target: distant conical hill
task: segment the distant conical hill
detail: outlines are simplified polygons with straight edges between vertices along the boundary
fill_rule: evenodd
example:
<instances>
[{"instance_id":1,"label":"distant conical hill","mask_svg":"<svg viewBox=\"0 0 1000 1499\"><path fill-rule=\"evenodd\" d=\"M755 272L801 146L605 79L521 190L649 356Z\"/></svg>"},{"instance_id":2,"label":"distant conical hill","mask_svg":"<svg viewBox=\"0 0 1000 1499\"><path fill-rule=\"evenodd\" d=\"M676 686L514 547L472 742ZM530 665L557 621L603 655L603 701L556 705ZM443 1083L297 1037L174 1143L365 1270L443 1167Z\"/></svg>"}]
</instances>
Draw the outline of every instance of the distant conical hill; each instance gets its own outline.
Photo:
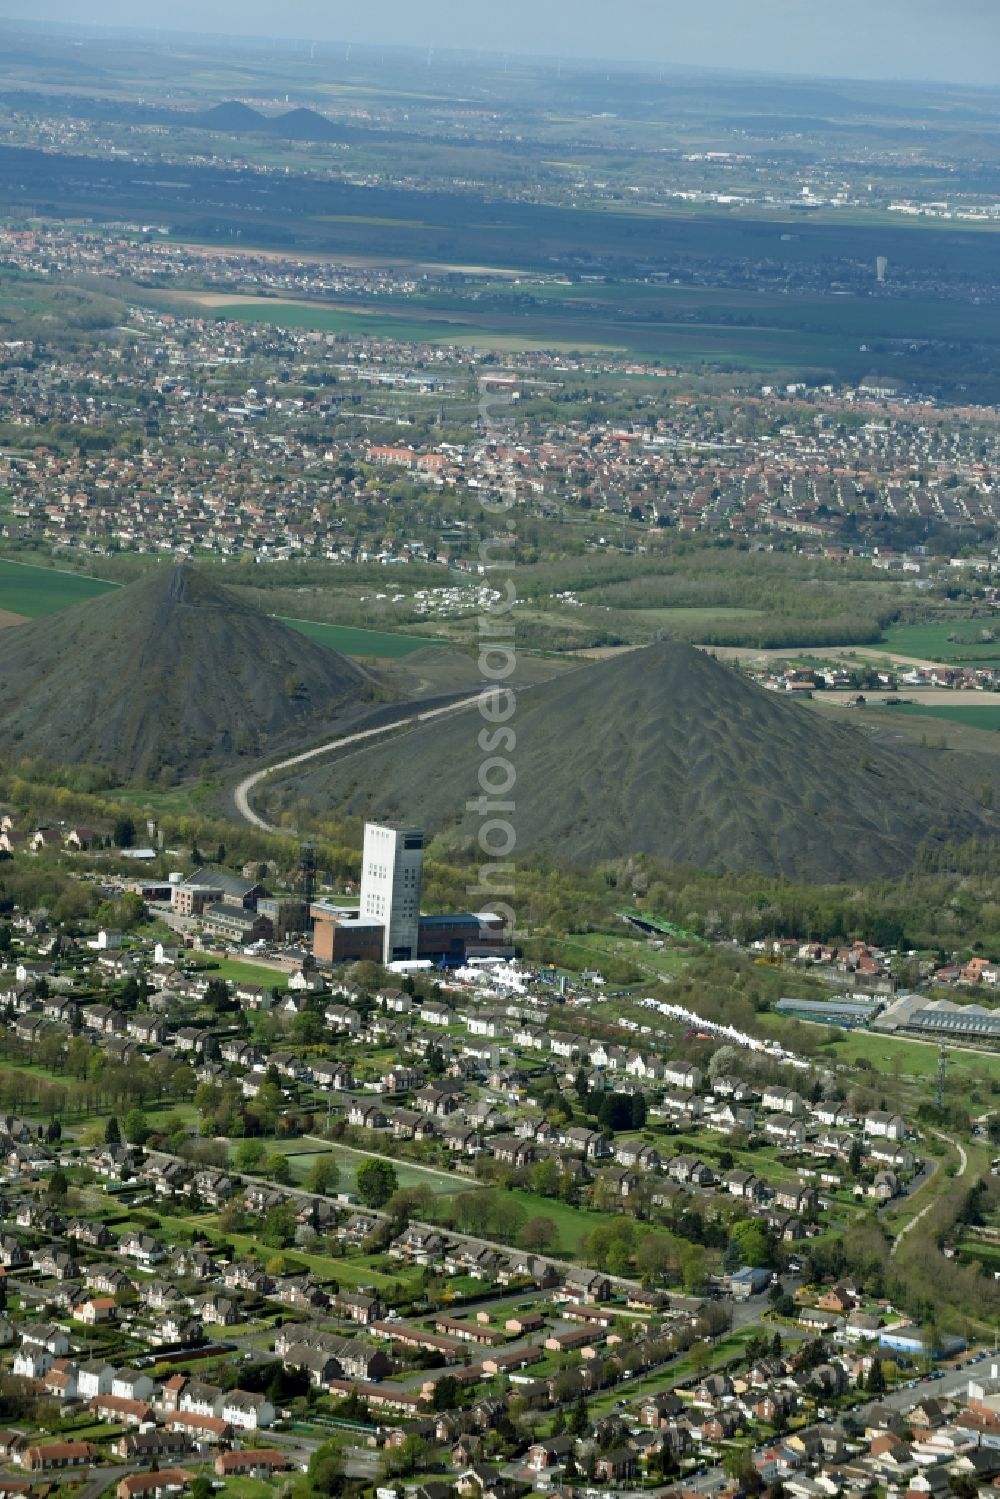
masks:
<instances>
[{"instance_id":1,"label":"distant conical hill","mask_svg":"<svg viewBox=\"0 0 1000 1499\"><path fill-rule=\"evenodd\" d=\"M104 766L123 779L158 777L165 769L183 776L289 743L293 747L372 694L372 678L351 661L248 606L186 566L162 567L132 584L53 615L0 631L0 753L39 756L53 763Z\"/></svg>"},{"instance_id":2,"label":"distant conical hill","mask_svg":"<svg viewBox=\"0 0 1000 1499\"><path fill-rule=\"evenodd\" d=\"M855 721L780 698L688 645L668 640L570 673L521 694L512 724L518 739L510 758L518 776L513 792L518 850L582 866L641 852L669 862L718 871L752 870L812 881L868 878L901 871L911 863L920 843L985 833L988 820L970 794L944 777L930 754L877 741ZM480 821L465 808L480 795L477 774L485 757L476 740L484 721L473 711L424 726L387 743L270 785L270 798L302 798L318 807L418 821L456 847L472 849Z\"/></svg>"},{"instance_id":3,"label":"distant conical hill","mask_svg":"<svg viewBox=\"0 0 1000 1499\"><path fill-rule=\"evenodd\" d=\"M192 124L230 134L240 135L249 133L270 135L279 139L322 142L343 140L356 133L336 124L317 111L305 108L294 108L277 115L267 115L240 101L229 100L190 116L178 115L178 123Z\"/></svg>"}]
</instances>

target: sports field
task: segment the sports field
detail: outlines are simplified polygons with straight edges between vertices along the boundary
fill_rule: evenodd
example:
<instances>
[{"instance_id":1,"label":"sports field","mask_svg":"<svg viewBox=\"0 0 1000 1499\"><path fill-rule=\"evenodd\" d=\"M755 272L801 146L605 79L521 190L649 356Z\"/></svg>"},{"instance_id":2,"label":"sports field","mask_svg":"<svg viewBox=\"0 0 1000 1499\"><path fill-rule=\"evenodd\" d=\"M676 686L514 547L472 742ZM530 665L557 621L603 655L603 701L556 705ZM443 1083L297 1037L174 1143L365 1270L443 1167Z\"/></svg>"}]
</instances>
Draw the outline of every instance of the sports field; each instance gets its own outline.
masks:
<instances>
[{"instance_id":1,"label":"sports field","mask_svg":"<svg viewBox=\"0 0 1000 1499\"><path fill-rule=\"evenodd\" d=\"M0 609L30 618L46 615L73 604L85 601L105 593L117 585L95 578L56 569L0 559Z\"/></svg>"},{"instance_id":2,"label":"sports field","mask_svg":"<svg viewBox=\"0 0 1000 1499\"><path fill-rule=\"evenodd\" d=\"M273 1142L269 1147L289 1158L294 1182L301 1182L317 1159L331 1155L341 1172L337 1192L355 1192L357 1170L375 1155L392 1161L401 1188L427 1186L434 1194L444 1196L479 1186L475 1180L399 1158L392 1153L392 1141L380 1139L376 1142L385 1148L368 1152L356 1150L338 1143L329 1144L316 1136L306 1136L299 1139Z\"/></svg>"}]
</instances>

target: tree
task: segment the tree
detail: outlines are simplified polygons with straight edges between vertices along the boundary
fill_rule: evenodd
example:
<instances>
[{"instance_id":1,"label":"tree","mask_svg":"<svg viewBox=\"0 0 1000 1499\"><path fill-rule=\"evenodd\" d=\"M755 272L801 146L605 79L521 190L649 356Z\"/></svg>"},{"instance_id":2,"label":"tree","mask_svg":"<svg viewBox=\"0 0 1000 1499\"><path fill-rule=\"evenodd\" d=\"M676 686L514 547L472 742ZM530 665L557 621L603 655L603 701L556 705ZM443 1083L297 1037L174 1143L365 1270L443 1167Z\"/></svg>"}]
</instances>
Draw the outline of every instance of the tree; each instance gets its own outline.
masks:
<instances>
[{"instance_id":1,"label":"tree","mask_svg":"<svg viewBox=\"0 0 1000 1499\"><path fill-rule=\"evenodd\" d=\"M581 1394L573 1408L568 1421L568 1429L571 1435L577 1438L581 1438L589 1432L590 1422L589 1411L585 1397Z\"/></svg>"},{"instance_id":2,"label":"tree","mask_svg":"<svg viewBox=\"0 0 1000 1499\"><path fill-rule=\"evenodd\" d=\"M228 1011L239 1007L230 992L229 986L225 980L220 978L211 978L208 983L205 995L205 1003L217 1013Z\"/></svg>"},{"instance_id":3,"label":"tree","mask_svg":"<svg viewBox=\"0 0 1000 1499\"><path fill-rule=\"evenodd\" d=\"M296 1227L295 1215L293 1209L286 1202L275 1206L268 1211L259 1235L261 1243L268 1247L280 1249L288 1247L294 1243Z\"/></svg>"},{"instance_id":4,"label":"tree","mask_svg":"<svg viewBox=\"0 0 1000 1499\"><path fill-rule=\"evenodd\" d=\"M603 1094L597 1114L598 1126L612 1132L632 1128L632 1095L614 1092L609 1094Z\"/></svg>"},{"instance_id":5,"label":"tree","mask_svg":"<svg viewBox=\"0 0 1000 1499\"><path fill-rule=\"evenodd\" d=\"M128 1142L141 1146L145 1144L151 1132L146 1116L142 1109L136 1106L129 1110L124 1119L123 1125L125 1137Z\"/></svg>"},{"instance_id":6,"label":"tree","mask_svg":"<svg viewBox=\"0 0 1000 1499\"><path fill-rule=\"evenodd\" d=\"M559 1191L560 1173L557 1163L549 1158L536 1163L531 1169L530 1176L531 1191L538 1195L548 1197L556 1197Z\"/></svg>"},{"instance_id":7,"label":"tree","mask_svg":"<svg viewBox=\"0 0 1000 1499\"><path fill-rule=\"evenodd\" d=\"M743 1219L731 1225L729 1241L724 1258L725 1268L729 1270L738 1269L745 1265L757 1267L768 1267L773 1261L773 1246L765 1226L757 1219Z\"/></svg>"},{"instance_id":8,"label":"tree","mask_svg":"<svg viewBox=\"0 0 1000 1499\"><path fill-rule=\"evenodd\" d=\"M559 1244L559 1230L554 1220L547 1216L540 1215L528 1220L521 1232L520 1239L521 1247L531 1251L545 1253Z\"/></svg>"},{"instance_id":9,"label":"tree","mask_svg":"<svg viewBox=\"0 0 1000 1499\"><path fill-rule=\"evenodd\" d=\"M459 1388L457 1379L452 1375L442 1375L440 1379L435 1382L432 1399L432 1409L436 1412L446 1411L454 1409L458 1403Z\"/></svg>"},{"instance_id":10,"label":"tree","mask_svg":"<svg viewBox=\"0 0 1000 1499\"><path fill-rule=\"evenodd\" d=\"M704 1287L706 1272L704 1247L699 1244L685 1244L681 1254L681 1275L683 1287L686 1294L699 1295Z\"/></svg>"},{"instance_id":11,"label":"tree","mask_svg":"<svg viewBox=\"0 0 1000 1499\"><path fill-rule=\"evenodd\" d=\"M303 1045L314 1045L319 1043L324 1039L325 1029L322 1017L314 1011L306 1010L295 1017L292 1023L292 1032L296 1041Z\"/></svg>"},{"instance_id":12,"label":"tree","mask_svg":"<svg viewBox=\"0 0 1000 1499\"><path fill-rule=\"evenodd\" d=\"M115 1116L110 1116L107 1121L105 1128L104 1139L106 1144L111 1145L116 1145L121 1143L121 1133L118 1121Z\"/></svg>"},{"instance_id":13,"label":"tree","mask_svg":"<svg viewBox=\"0 0 1000 1499\"><path fill-rule=\"evenodd\" d=\"M344 1457L339 1443L335 1441L328 1441L315 1450L310 1460L307 1473L310 1490L313 1494L326 1495L338 1495L343 1490L346 1470Z\"/></svg>"},{"instance_id":14,"label":"tree","mask_svg":"<svg viewBox=\"0 0 1000 1499\"><path fill-rule=\"evenodd\" d=\"M272 1180L282 1185L287 1185L291 1183L292 1175L290 1163L287 1156L279 1152L275 1152L267 1155L262 1168L263 1174Z\"/></svg>"},{"instance_id":15,"label":"tree","mask_svg":"<svg viewBox=\"0 0 1000 1499\"><path fill-rule=\"evenodd\" d=\"M238 1171L245 1172L254 1172L258 1170L265 1156L265 1147L259 1139L250 1138L241 1142L235 1153L235 1164Z\"/></svg>"},{"instance_id":16,"label":"tree","mask_svg":"<svg viewBox=\"0 0 1000 1499\"><path fill-rule=\"evenodd\" d=\"M867 1380L867 1390L870 1395L877 1397L884 1395L886 1388L886 1381L882 1362L880 1358L876 1357L872 1361Z\"/></svg>"},{"instance_id":17,"label":"tree","mask_svg":"<svg viewBox=\"0 0 1000 1499\"><path fill-rule=\"evenodd\" d=\"M746 1484L756 1475L751 1449L746 1444L739 1444L729 1448L723 1456L722 1465L725 1472L742 1486Z\"/></svg>"},{"instance_id":18,"label":"tree","mask_svg":"<svg viewBox=\"0 0 1000 1499\"><path fill-rule=\"evenodd\" d=\"M135 826L133 820L126 815L116 820L113 830L113 842L117 848L132 848L135 838Z\"/></svg>"},{"instance_id":19,"label":"tree","mask_svg":"<svg viewBox=\"0 0 1000 1499\"><path fill-rule=\"evenodd\" d=\"M339 1184L340 1172L335 1158L331 1155L325 1155L317 1158L308 1172L303 1185L307 1191L322 1195L332 1194Z\"/></svg>"},{"instance_id":20,"label":"tree","mask_svg":"<svg viewBox=\"0 0 1000 1499\"><path fill-rule=\"evenodd\" d=\"M709 1076L712 1080L733 1072L738 1072L741 1062L740 1052L734 1045L724 1044L714 1052L709 1062L708 1069Z\"/></svg>"},{"instance_id":21,"label":"tree","mask_svg":"<svg viewBox=\"0 0 1000 1499\"><path fill-rule=\"evenodd\" d=\"M359 1197L366 1206L377 1209L383 1207L398 1189L398 1179L396 1171L390 1162L377 1158L370 1158L358 1170L356 1176L356 1186Z\"/></svg>"},{"instance_id":22,"label":"tree","mask_svg":"<svg viewBox=\"0 0 1000 1499\"><path fill-rule=\"evenodd\" d=\"M206 1475L202 1474L194 1478L190 1488L190 1499L214 1499L214 1490L212 1482Z\"/></svg>"},{"instance_id":23,"label":"tree","mask_svg":"<svg viewBox=\"0 0 1000 1499\"><path fill-rule=\"evenodd\" d=\"M65 1172L61 1168L57 1168L49 1177L46 1190L49 1197L53 1199L65 1199L68 1189L68 1179Z\"/></svg>"},{"instance_id":24,"label":"tree","mask_svg":"<svg viewBox=\"0 0 1000 1499\"><path fill-rule=\"evenodd\" d=\"M428 1448L426 1441L416 1435L410 1434L405 1439L400 1447L384 1449L381 1466L382 1475L386 1478L408 1477L426 1468Z\"/></svg>"}]
</instances>

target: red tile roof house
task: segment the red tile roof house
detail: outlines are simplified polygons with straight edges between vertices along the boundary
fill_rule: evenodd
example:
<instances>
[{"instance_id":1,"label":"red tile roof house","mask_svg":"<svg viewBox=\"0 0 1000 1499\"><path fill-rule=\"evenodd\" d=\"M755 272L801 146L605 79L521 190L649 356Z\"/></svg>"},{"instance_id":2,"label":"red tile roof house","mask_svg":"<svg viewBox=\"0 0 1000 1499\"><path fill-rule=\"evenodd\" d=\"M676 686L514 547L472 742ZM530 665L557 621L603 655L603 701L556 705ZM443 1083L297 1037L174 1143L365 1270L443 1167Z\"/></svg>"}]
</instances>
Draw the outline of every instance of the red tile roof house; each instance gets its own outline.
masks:
<instances>
[{"instance_id":1,"label":"red tile roof house","mask_svg":"<svg viewBox=\"0 0 1000 1499\"><path fill-rule=\"evenodd\" d=\"M195 1442L204 1443L229 1442L233 1437L233 1428L220 1417L198 1414L192 1411L177 1411L164 1414L164 1423L168 1430L187 1432Z\"/></svg>"},{"instance_id":2,"label":"red tile roof house","mask_svg":"<svg viewBox=\"0 0 1000 1499\"><path fill-rule=\"evenodd\" d=\"M159 1499L163 1496L179 1494L189 1487L193 1475L179 1469L161 1469L154 1471L125 1476L119 1482L116 1488L117 1499Z\"/></svg>"},{"instance_id":3,"label":"red tile roof house","mask_svg":"<svg viewBox=\"0 0 1000 1499\"><path fill-rule=\"evenodd\" d=\"M107 1394L96 1397L89 1402L89 1407L97 1416L117 1424L142 1426L154 1419L154 1407L145 1401Z\"/></svg>"},{"instance_id":4,"label":"red tile roof house","mask_svg":"<svg viewBox=\"0 0 1000 1499\"><path fill-rule=\"evenodd\" d=\"M266 1479L274 1473L289 1470L293 1466L287 1454L275 1449L265 1449L261 1448L220 1453L215 1460L214 1468L217 1475L223 1478L238 1475Z\"/></svg>"},{"instance_id":5,"label":"red tile roof house","mask_svg":"<svg viewBox=\"0 0 1000 1499\"><path fill-rule=\"evenodd\" d=\"M93 1443L83 1441L79 1442L56 1442L32 1446L25 1449L21 1458L21 1465L30 1471L48 1471L89 1465L98 1456L98 1449Z\"/></svg>"}]
</instances>

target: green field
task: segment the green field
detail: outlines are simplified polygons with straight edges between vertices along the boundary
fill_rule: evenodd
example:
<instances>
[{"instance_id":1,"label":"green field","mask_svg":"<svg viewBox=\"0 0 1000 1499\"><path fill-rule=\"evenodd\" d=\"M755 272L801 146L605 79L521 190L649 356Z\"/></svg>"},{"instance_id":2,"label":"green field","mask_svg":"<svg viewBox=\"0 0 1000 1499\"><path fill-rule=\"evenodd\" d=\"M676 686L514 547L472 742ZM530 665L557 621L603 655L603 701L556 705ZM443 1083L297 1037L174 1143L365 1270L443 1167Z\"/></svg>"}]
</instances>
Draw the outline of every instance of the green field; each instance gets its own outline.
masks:
<instances>
[{"instance_id":1,"label":"green field","mask_svg":"<svg viewBox=\"0 0 1000 1499\"><path fill-rule=\"evenodd\" d=\"M545 350L562 351L630 352L678 364L735 364L740 367L773 370L797 368L862 370L866 363L859 357L856 339L835 332L768 326L739 326L686 320L675 323L621 319L610 308L604 321L593 321L571 306L528 316L504 311L433 318L415 308L412 315L404 304L373 313L327 306L265 301L260 307L253 304L219 304L212 309L219 319L422 343L448 344L501 351Z\"/></svg>"},{"instance_id":2,"label":"green field","mask_svg":"<svg viewBox=\"0 0 1000 1499\"><path fill-rule=\"evenodd\" d=\"M969 727L992 731L1000 730L1000 704L977 704L973 696L971 701L967 700L970 695L959 695L959 701L938 706L918 703L901 703L893 705L885 710L886 716L902 714L951 721Z\"/></svg>"},{"instance_id":3,"label":"green field","mask_svg":"<svg viewBox=\"0 0 1000 1499\"><path fill-rule=\"evenodd\" d=\"M647 608L640 607L630 612L644 623L656 628L669 629L674 628L682 630L687 638L696 639L698 627L723 621L765 618L765 611L748 607L728 606L714 607L684 606L674 607ZM623 603L618 607L628 608Z\"/></svg>"},{"instance_id":4,"label":"green field","mask_svg":"<svg viewBox=\"0 0 1000 1499\"><path fill-rule=\"evenodd\" d=\"M582 329L578 339L565 326L561 334L549 337L542 334L481 327L457 319L408 316L398 311L376 312L355 311L321 304L314 305L265 301L259 306L242 303L215 305L212 311L217 318L236 322L263 323L289 329L303 329L420 343L449 344L507 352L528 349L579 349L620 351L626 339L606 344L595 340Z\"/></svg>"},{"instance_id":5,"label":"green field","mask_svg":"<svg viewBox=\"0 0 1000 1499\"><path fill-rule=\"evenodd\" d=\"M860 1030L836 1031L836 1040L821 1047L818 1056L827 1064L849 1066L861 1059L869 1061L877 1072L889 1075L897 1069L901 1077L919 1079L931 1085L936 1075L939 1042L932 1040L903 1039ZM1000 1082L1000 1053L948 1046L948 1077L951 1082L961 1078L969 1083ZM783 1017L763 1011L756 1019L770 1035L789 1041L789 1024ZM833 1028L795 1021L793 1025L808 1027L808 1031L831 1032Z\"/></svg>"},{"instance_id":6,"label":"green field","mask_svg":"<svg viewBox=\"0 0 1000 1499\"><path fill-rule=\"evenodd\" d=\"M50 614L67 606L94 598L117 586L99 579L65 571L0 559L0 608L31 618Z\"/></svg>"},{"instance_id":7,"label":"green field","mask_svg":"<svg viewBox=\"0 0 1000 1499\"><path fill-rule=\"evenodd\" d=\"M447 644L442 638L410 635L330 624L290 617L275 616L300 633L332 649L353 657L387 659L399 659L429 647Z\"/></svg>"},{"instance_id":8,"label":"green field","mask_svg":"<svg viewBox=\"0 0 1000 1499\"><path fill-rule=\"evenodd\" d=\"M992 628L991 618L983 618L916 624L894 625L884 634L883 641L890 651L900 655L956 665L1000 663L1000 641L986 642L979 640L980 632Z\"/></svg>"},{"instance_id":9,"label":"green field","mask_svg":"<svg viewBox=\"0 0 1000 1499\"><path fill-rule=\"evenodd\" d=\"M351 305L279 301L221 302L211 309L219 318L347 334L496 349L626 350L677 365L736 364L743 368L836 370L861 376L873 363L865 340L964 337L975 341L981 363L1000 339L1000 320L993 309L952 301L876 302L866 298L771 294L729 288L648 286L566 287L532 284L530 311L511 300L524 292L500 281L479 288L475 302L453 289L429 291L416 298L384 303L374 311ZM919 378L933 365L917 346L906 350L900 378ZM171 305L191 305L191 296L171 293Z\"/></svg>"},{"instance_id":10,"label":"green field","mask_svg":"<svg viewBox=\"0 0 1000 1499\"><path fill-rule=\"evenodd\" d=\"M682 972L688 961L686 954L673 947L654 948L645 940L603 933L569 934L564 938L547 938L545 944L545 956L560 967L577 974L586 969L594 968L600 971L603 965L624 963L670 977Z\"/></svg>"}]
</instances>

